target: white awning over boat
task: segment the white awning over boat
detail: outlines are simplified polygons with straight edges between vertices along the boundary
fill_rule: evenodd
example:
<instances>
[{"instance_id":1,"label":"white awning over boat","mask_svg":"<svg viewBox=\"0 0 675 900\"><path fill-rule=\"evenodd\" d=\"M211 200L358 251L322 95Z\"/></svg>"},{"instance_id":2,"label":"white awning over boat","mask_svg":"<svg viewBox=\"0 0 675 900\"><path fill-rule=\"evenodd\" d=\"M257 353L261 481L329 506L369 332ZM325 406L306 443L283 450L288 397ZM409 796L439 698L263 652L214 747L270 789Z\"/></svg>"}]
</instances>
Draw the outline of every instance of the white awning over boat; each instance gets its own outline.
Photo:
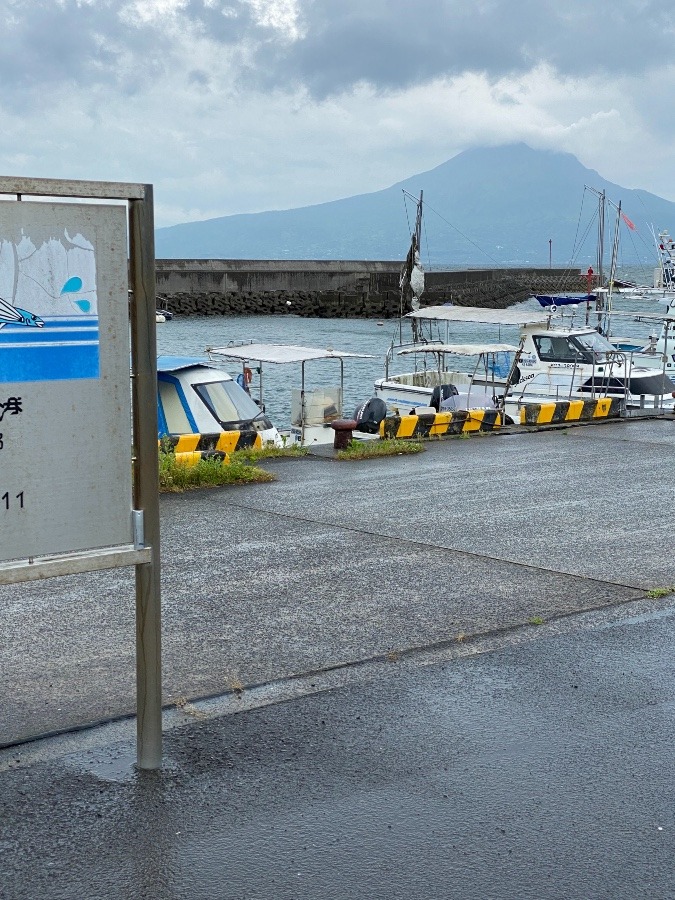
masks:
<instances>
[{"instance_id":1,"label":"white awning over boat","mask_svg":"<svg viewBox=\"0 0 675 900\"><path fill-rule=\"evenodd\" d=\"M510 352L517 352L519 347L509 344L475 344L421 344L416 347L406 348L398 351L398 355L421 353L448 353L457 355L476 356L493 353Z\"/></svg>"},{"instance_id":2,"label":"white awning over boat","mask_svg":"<svg viewBox=\"0 0 675 900\"><path fill-rule=\"evenodd\" d=\"M290 363L299 363L311 360L337 358L374 358L369 355L336 350L329 348L309 348L300 346L269 344L247 344L247 345L217 348L208 348L209 353L227 358L279 364Z\"/></svg>"},{"instance_id":3,"label":"white awning over boat","mask_svg":"<svg viewBox=\"0 0 675 900\"><path fill-rule=\"evenodd\" d=\"M499 325L514 325L519 326L531 324L546 324L551 316L545 312L519 309L486 309L470 307L451 306L435 306L417 310L407 314L408 318L450 321L455 322L477 323Z\"/></svg>"},{"instance_id":4,"label":"white awning over boat","mask_svg":"<svg viewBox=\"0 0 675 900\"><path fill-rule=\"evenodd\" d=\"M645 312L636 310L637 311L612 310L611 313L612 318L616 317L625 318L626 317L637 320L645 320L671 323L675 322L675 314L661 313L663 314Z\"/></svg>"}]
</instances>

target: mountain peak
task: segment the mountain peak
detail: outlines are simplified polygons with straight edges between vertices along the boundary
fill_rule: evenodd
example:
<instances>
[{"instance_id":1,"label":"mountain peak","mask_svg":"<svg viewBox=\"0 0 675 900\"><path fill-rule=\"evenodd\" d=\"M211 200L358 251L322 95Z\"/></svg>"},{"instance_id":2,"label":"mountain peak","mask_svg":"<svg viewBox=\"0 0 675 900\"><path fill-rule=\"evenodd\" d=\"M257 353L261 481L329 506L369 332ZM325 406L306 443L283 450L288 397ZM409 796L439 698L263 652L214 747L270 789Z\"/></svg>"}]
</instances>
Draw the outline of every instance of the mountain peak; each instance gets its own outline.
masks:
<instances>
[{"instance_id":1,"label":"mountain peak","mask_svg":"<svg viewBox=\"0 0 675 900\"><path fill-rule=\"evenodd\" d=\"M590 220L597 212L597 199L586 195L585 186L605 191L612 201L619 202L644 238L640 245L625 246L624 264L641 260L653 265L653 251L649 226L666 227L675 221L675 204L642 191L627 190L604 179L569 153L552 150L537 150L522 142L468 149L428 171L413 176L383 190L297 209L230 216L156 230L157 258L298 259L355 259L372 260L403 259L408 250L409 234L402 189L415 195L424 190L425 216L423 263L428 266L488 267L548 264L550 246L554 265L584 266L595 259L594 234L573 260L572 255L580 217Z\"/></svg>"}]
</instances>

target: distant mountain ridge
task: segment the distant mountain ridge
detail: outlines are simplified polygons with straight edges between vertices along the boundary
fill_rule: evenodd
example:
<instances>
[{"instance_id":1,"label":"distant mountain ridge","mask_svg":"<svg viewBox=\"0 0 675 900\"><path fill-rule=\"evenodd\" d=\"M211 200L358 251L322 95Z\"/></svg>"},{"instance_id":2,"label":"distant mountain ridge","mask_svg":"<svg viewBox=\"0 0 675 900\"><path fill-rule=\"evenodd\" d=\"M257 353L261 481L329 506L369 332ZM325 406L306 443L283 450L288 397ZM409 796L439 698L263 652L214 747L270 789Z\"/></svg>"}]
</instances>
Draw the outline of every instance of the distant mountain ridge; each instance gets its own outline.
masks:
<instances>
[{"instance_id":1,"label":"distant mountain ridge","mask_svg":"<svg viewBox=\"0 0 675 900\"><path fill-rule=\"evenodd\" d=\"M228 216L156 229L156 258L403 260L409 245L409 228L402 191L418 196L423 189L425 212L422 245L424 265L476 267L548 265L550 239L553 265L587 266L595 261L598 228L593 222L598 205L590 193L584 196L584 185L606 193L608 198L618 204L637 228L621 240L622 265L653 264L655 257L650 228L675 228L675 204L648 192L624 188L604 179L599 173L583 166L573 154L541 150L537 151L522 143L468 150L429 171L411 177L384 190L295 209ZM573 258L573 249L585 233L580 252ZM614 216L607 215L608 235Z\"/></svg>"}]
</instances>

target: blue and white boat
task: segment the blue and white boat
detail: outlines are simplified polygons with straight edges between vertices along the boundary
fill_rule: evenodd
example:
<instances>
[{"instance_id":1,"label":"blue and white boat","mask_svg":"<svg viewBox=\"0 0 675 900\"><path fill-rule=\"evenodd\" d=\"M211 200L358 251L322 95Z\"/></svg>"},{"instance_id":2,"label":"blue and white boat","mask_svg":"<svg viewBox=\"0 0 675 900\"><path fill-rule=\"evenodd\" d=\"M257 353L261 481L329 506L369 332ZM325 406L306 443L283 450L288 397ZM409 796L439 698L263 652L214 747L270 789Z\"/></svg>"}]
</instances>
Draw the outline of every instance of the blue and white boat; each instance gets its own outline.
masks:
<instances>
[{"instance_id":1,"label":"blue and white boat","mask_svg":"<svg viewBox=\"0 0 675 900\"><path fill-rule=\"evenodd\" d=\"M206 360L196 357L160 356L157 362L158 384L158 439L170 439L173 445L189 451L224 452L268 445L283 445L279 433L263 410L243 387L226 372Z\"/></svg>"}]
</instances>

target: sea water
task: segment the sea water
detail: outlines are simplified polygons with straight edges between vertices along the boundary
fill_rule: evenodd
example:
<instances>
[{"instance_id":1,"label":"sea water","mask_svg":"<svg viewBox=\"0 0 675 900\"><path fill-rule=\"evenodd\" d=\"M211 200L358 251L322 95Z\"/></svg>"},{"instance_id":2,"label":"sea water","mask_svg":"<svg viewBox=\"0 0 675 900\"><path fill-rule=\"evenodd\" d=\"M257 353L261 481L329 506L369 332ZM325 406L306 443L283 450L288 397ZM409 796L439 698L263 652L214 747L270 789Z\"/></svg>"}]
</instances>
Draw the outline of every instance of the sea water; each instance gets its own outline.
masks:
<instances>
[{"instance_id":1,"label":"sea water","mask_svg":"<svg viewBox=\"0 0 675 900\"><path fill-rule=\"evenodd\" d=\"M385 357L390 344L412 340L409 320L339 319L308 318L291 315L272 316L200 316L178 317L157 326L158 354L205 357L207 349L248 342L288 344L365 354L369 358L344 360L344 382L343 415L351 416L359 405L373 395L374 381L384 375ZM267 363L263 365L263 398L268 415L278 427L287 427L290 422L292 390L301 388L301 363L278 365ZM653 297L626 300L622 295L614 295L612 306L618 315L612 320L612 333L623 338L632 339L647 344L649 333L659 330L659 322L639 320L641 314L663 314L666 308ZM441 340L455 343L470 342L503 342L518 345L518 329L513 326L498 327L487 325L443 323L433 336ZM340 387L340 362L334 359L308 361L305 365L305 389ZM408 357L393 361L390 371L409 371L414 365ZM235 359L223 362L223 367L234 377L241 373L243 364ZM458 357L449 364L460 370L470 371L474 362L465 357ZM575 314L574 325L584 327L586 319L585 304L580 304ZM538 313L543 311L533 297L516 306ZM252 360L248 365L254 372L251 390L254 397L258 397L259 377ZM590 325L595 326L594 310L590 311ZM568 316L569 310L560 309Z\"/></svg>"}]
</instances>

